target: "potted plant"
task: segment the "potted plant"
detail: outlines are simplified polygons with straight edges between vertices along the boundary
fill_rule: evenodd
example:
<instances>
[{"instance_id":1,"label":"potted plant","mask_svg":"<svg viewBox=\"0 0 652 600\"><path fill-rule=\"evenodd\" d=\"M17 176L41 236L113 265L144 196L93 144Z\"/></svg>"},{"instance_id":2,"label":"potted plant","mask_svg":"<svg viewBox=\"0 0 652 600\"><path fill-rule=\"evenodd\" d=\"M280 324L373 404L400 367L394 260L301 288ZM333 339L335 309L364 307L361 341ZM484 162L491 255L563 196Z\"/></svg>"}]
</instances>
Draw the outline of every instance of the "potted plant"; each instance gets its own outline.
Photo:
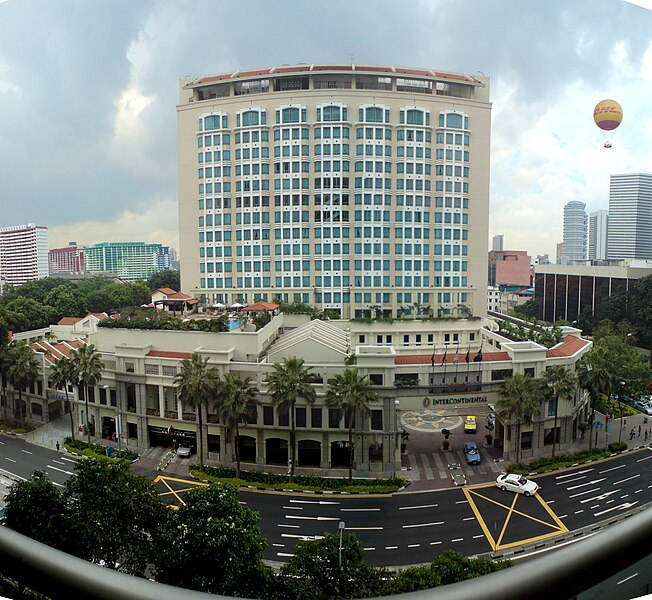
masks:
<instances>
[{"instance_id":1,"label":"potted plant","mask_svg":"<svg viewBox=\"0 0 652 600\"><path fill-rule=\"evenodd\" d=\"M449 436L451 435L451 431L447 429L442 429L441 433L444 435L444 439L442 443L442 449L446 452L449 448L450 443L449 440Z\"/></svg>"},{"instance_id":2,"label":"potted plant","mask_svg":"<svg viewBox=\"0 0 652 600\"><path fill-rule=\"evenodd\" d=\"M491 433L487 433L485 436L487 446L491 446L493 441L493 437Z\"/></svg>"}]
</instances>

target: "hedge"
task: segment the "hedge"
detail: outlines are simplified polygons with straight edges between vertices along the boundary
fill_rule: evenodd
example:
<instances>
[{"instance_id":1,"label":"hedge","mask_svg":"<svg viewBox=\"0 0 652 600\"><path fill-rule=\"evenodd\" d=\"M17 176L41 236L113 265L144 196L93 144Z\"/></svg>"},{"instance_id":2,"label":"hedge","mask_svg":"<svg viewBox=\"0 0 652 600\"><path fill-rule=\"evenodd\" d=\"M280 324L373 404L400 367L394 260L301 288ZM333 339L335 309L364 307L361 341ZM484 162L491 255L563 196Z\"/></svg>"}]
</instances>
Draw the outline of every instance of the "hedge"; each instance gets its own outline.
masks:
<instances>
[{"instance_id":1,"label":"hedge","mask_svg":"<svg viewBox=\"0 0 652 600\"><path fill-rule=\"evenodd\" d=\"M73 440L69 437L66 437L64 443L64 447L69 450L85 456L96 457L107 457L106 450L107 446L99 444L91 444L90 448L86 441L78 440ZM135 460L140 457L136 452L125 450L118 450L113 447L113 452L110 458L115 459L121 458L131 461Z\"/></svg>"},{"instance_id":2,"label":"hedge","mask_svg":"<svg viewBox=\"0 0 652 600\"><path fill-rule=\"evenodd\" d=\"M524 463L510 464L506 470L511 473L516 473L525 474L534 472L543 473L553 470L568 467L577 464L610 456L611 452L601 448L587 451L557 455L554 460L550 457L545 457L534 460L526 464Z\"/></svg>"}]
</instances>

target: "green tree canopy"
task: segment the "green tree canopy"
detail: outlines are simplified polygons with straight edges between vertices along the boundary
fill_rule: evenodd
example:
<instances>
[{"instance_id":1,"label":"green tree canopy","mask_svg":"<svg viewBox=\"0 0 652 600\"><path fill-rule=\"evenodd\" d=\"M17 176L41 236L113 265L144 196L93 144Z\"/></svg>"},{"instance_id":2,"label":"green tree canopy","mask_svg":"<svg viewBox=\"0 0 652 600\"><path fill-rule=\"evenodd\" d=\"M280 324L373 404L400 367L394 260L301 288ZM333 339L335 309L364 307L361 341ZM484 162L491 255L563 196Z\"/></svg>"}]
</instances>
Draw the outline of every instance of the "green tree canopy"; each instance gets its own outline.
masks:
<instances>
[{"instance_id":1,"label":"green tree canopy","mask_svg":"<svg viewBox=\"0 0 652 600\"><path fill-rule=\"evenodd\" d=\"M71 352L71 359L73 366L70 371L71 376L73 376L79 384L84 397L87 440L89 447L91 444L91 426L88 399L89 387L97 385L101 379L104 366L99 352L93 344L83 344Z\"/></svg>"},{"instance_id":2,"label":"green tree canopy","mask_svg":"<svg viewBox=\"0 0 652 600\"><path fill-rule=\"evenodd\" d=\"M34 352L26 342L23 341L14 342L9 346L8 357L7 377L13 388L18 391L18 405L21 421L24 421L25 415L23 411L22 392L31 384L35 381L38 375L39 364Z\"/></svg>"},{"instance_id":3,"label":"green tree canopy","mask_svg":"<svg viewBox=\"0 0 652 600\"><path fill-rule=\"evenodd\" d=\"M172 270L162 270L153 274L146 282L148 287L152 291L161 288L170 288L176 291L181 291L180 271Z\"/></svg>"}]
</instances>

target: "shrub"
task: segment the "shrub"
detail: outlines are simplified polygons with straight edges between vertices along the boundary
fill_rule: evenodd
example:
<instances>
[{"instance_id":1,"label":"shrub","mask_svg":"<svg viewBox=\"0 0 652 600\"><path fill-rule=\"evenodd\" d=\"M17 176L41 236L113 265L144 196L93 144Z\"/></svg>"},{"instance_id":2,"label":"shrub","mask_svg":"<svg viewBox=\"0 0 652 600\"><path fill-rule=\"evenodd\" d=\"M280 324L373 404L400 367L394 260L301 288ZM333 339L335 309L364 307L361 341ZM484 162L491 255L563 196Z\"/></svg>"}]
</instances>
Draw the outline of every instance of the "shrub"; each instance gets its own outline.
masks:
<instances>
[{"instance_id":1,"label":"shrub","mask_svg":"<svg viewBox=\"0 0 652 600\"><path fill-rule=\"evenodd\" d=\"M66 437L64 441L65 448L69 450L85 456L96 457L107 457L106 450L107 447L100 444L93 444L89 447L87 442L80 440L73 440L69 437ZM127 450L123 450L119 451L113 448L113 452L110 458L115 459L119 458L133 461L139 457L138 453Z\"/></svg>"},{"instance_id":2,"label":"shrub","mask_svg":"<svg viewBox=\"0 0 652 600\"><path fill-rule=\"evenodd\" d=\"M619 452L623 451L627 449L627 445L626 442L621 441L619 442L615 442L608 444L608 448L612 453Z\"/></svg>"}]
</instances>

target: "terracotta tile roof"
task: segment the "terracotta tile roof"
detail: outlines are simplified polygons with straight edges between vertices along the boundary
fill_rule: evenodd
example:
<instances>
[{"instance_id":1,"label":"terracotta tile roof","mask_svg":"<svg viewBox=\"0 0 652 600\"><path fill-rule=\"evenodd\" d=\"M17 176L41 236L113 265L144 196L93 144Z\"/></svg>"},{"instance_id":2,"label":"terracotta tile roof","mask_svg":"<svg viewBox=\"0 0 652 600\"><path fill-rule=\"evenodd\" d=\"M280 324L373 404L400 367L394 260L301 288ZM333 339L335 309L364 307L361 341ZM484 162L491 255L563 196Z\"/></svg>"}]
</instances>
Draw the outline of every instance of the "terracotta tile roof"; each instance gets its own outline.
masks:
<instances>
[{"instance_id":1,"label":"terracotta tile roof","mask_svg":"<svg viewBox=\"0 0 652 600\"><path fill-rule=\"evenodd\" d=\"M182 300L191 299L192 297L182 292L174 292L174 293L168 296L168 300Z\"/></svg>"},{"instance_id":2,"label":"terracotta tile roof","mask_svg":"<svg viewBox=\"0 0 652 600\"><path fill-rule=\"evenodd\" d=\"M243 308L243 311L270 311L278 309L280 305L264 301L261 301L254 304L249 305Z\"/></svg>"},{"instance_id":3,"label":"terracotta tile roof","mask_svg":"<svg viewBox=\"0 0 652 600\"><path fill-rule=\"evenodd\" d=\"M166 287L167 288L159 288L154 292L161 292L166 295L172 295L178 293L174 290Z\"/></svg>"},{"instance_id":4,"label":"terracotta tile roof","mask_svg":"<svg viewBox=\"0 0 652 600\"><path fill-rule=\"evenodd\" d=\"M88 313L88 315L91 315L101 320L108 318L108 315L105 313Z\"/></svg>"},{"instance_id":5,"label":"terracotta tile roof","mask_svg":"<svg viewBox=\"0 0 652 600\"><path fill-rule=\"evenodd\" d=\"M152 350L146 355L152 357L168 358L183 359L191 359L192 353L185 352L163 351L156 350Z\"/></svg>"},{"instance_id":6,"label":"terracotta tile roof","mask_svg":"<svg viewBox=\"0 0 652 600\"><path fill-rule=\"evenodd\" d=\"M573 335L566 335L562 343L553 348L547 350L546 355L547 358L562 357L568 357L572 356L591 343L589 341Z\"/></svg>"},{"instance_id":7,"label":"terracotta tile roof","mask_svg":"<svg viewBox=\"0 0 652 600\"><path fill-rule=\"evenodd\" d=\"M72 317L64 317L56 324L61 325L73 325L82 320L82 318Z\"/></svg>"},{"instance_id":8,"label":"terracotta tile roof","mask_svg":"<svg viewBox=\"0 0 652 600\"><path fill-rule=\"evenodd\" d=\"M31 348L36 352L44 353L46 361L53 364L61 358L65 357L70 358L71 354L71 351L86 343L86 339L78 339L70 341L65 341L53 344L44 340L41 340L30 345Z\"/></svg>"},{"instance_id":9,"label":"terracotta tile roof","mask_svg":"<svg viewBox=\"0 0 652 600\"><path fill-rule=\"evenodd\" d=\"M395 364L399 365L412 364L431 364L432 358L432 354L420 354L418 355L400 355L395 358ZM510 360L509 353L501 351L499 352L482 352L482 362L502 361L506 361ZM444 354L435 354L434 365L443 365ZM455 353L446 353L446 364L454 364L454 359ZM458 357L458 362L460 365L465 364L466 352L459 352ZM478 353L475 352L470 354L470 362L473 362Z\"/></svg>"}]
</instances>

